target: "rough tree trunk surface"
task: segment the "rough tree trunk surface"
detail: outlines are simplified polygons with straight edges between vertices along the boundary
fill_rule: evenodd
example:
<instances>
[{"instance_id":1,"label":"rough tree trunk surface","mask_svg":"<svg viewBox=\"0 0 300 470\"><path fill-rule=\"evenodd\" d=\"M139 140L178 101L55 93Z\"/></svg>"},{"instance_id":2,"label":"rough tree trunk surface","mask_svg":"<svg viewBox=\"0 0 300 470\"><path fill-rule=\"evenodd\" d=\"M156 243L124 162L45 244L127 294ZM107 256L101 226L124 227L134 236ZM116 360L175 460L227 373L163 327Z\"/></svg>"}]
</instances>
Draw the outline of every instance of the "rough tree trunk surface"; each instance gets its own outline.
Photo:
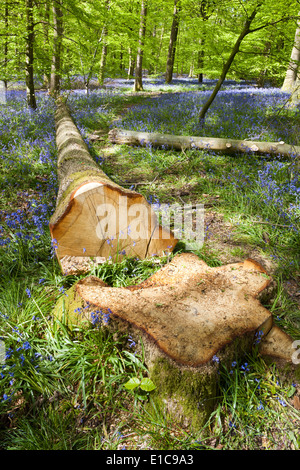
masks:
<instances>
[{"instance_id":1,"label":"rough tree trunk surface","mask_svg":"<svg viewBox=\"0 0 300 470\"><path fill-rule=\"evenodd\" d=\"M265 142L257 141L237 140L222 138L187 136L179 136L167 134L151 133L125 130L114 128L109 133L109 139L111 143L122 144L160 147L166 147L179 150L186 149L200 149L211 150L217 152L229 154L241 153L252 153L262 155L267 154L288 157L300 155L300 147L287 144L283 142Z\"/></svg>"},{"instance_id":2,"label":"rough tree trunk surface","mask_svg":"<svg viewBox=\"0 0 300 470\"><path fill-rule=\"evenodd\" d=\"M99 319L104 315L110 314L109 323L113 331L126 332L137 340L141 336L144 347L145 360L150 372L150 376L156 386L155 398L164 409L183 424L197 426L203 424L216 402L218 379L218 361L230 365L231 361L239 358L242 354L251 352L258 333L262 338L267 337L273 330L272 314L260 304L259 296L269 285L271 281L261 266L253 260L212 268L191 253L176 255L170 262L141 284L124 288L110 287L97 277L90 276L78 282L56 306L56 316L66 315L68 320L73 324L88 323L98 315ZM269 344L264 344L264 354L289 359L291 348L291 339L283 333L285 343L281 351L276 348L276 332Z\"/></svg>"},{"instance_id":3,"label":"rough tree trunk surface","mask_svg":"<svg viewBox=\"0 0 300 470\"><path fill-rule=\"evenodd\" d=\"M136 192L125 189L113 182L101 169L91 156L88 149L70 115L68 108L63 101L59 99L55 116L56 124L56 140L58 152L58 162L57 169L59 182L56 209L50 220L50 231L53 242L56 247L56 253L63 270L65 266L76 272L93 257L100 262L109 258L120 258L124 255L137 257L142 259L155 254L161 256L167 251L172 251L176 244L173 234L159 225L155 214L150 205L143 196Z\"/></svg>"},{"instance_id":4,"label":"rough tree trunk surface","mask_svg":"<svg viewBox=\"0 0 300 470\"><path fill-rule=\"evenodd\" d=\"M295 35L294 43L291 54L290 61L282 87L282 91L288 92L292 92L294 89L296 84L297 78L300 59L300 20L298 20Z\"/></svg>"}]
</instances>

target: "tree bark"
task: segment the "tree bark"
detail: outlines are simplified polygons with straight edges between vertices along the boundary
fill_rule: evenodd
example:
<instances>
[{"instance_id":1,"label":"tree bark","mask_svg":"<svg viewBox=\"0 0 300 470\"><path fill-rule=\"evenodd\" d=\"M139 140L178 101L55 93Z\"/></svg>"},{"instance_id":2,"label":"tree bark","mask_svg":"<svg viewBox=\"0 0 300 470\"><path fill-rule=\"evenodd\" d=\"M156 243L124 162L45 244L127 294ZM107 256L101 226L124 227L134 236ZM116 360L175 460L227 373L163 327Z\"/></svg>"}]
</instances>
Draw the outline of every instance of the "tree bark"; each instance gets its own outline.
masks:
<instances>
[{"instance_id":1,"label":"tree bark","mask_svg":"<svg viewBox=\"0 0 300 470\"><path fill-rule=\"evenodd\" d=\"M49 44L49 31L50 11L50 6L49 2L46 2L44 8L45 8L44 15L45 21L43 24L43 32L44 40L43 40L45 51L46 52L48 48ZM46 70L43 75L43 87L49 89L50 85L50 74ZM46 68L48 69L48 65Z\"/></svg>"},{"instance_id":2,"label":"tree bark","mask_svg":"<svg viewBox=\"0 0 300 470\"><path fill-rule=\"evenodd\" d=\"M26 48L25 69L26 87L27 103L30 108L34 110L37 108L35 93L34 80L34 71L33 67L34 59L34 30L33 7L33 0L26 0L26 15L27 23Z\"/></svg>"},{"instance_id":3,"label":"tree bark","mask_svg":"<svg viewBox=\"0 0 300 470\"><path fill-rule=\"evenodd\" d=\"M128 49L129 60L128 75L128 79L129 79L134 76L135 63L135 59L132 52L132 48L130 46Z\"/></svg>"},{"instance_id":4,"label":"tree bark","mask_svg":"<svg viewBox=\"0 0 300 470\"><path fill-rule=\"evenodd\" d=\"M200 47L202 47L198 50L197 59L197 63L198 75L197 73L198 79L198 83L203 83L203 69L202 71L204 64L204 40L203 38L200 42Z\"/></svg>"},{"instance_id":5,"label":"tree bark","mask_svg":"<svg viewBox=\"0 0 300 470\"><path fill-rule=\"evenodd\" d=\"M50 87L50 92L57 96L60 90L61 68L62 39L63 31L63 23L62 0L53 0L53 12L54 26L53 47L52 64L51 68Z\"/></svg>"},{"instance_id":6,"label":"tree bark","mask_svg":"<svg viewBox=\"0 0 300 470\"><path fill-rule=\"evenodd\" d=\"M6 0L5 5L4 17L5 33L4 52L4 81L3 79L5 90L5 94L7 90L7 82L8 84L7 75L8 53L8 47L9 41L8 43L9 25L9 17L8 0Z\"/></svg>"},{"instance_id":7,"label":"tree bark","mask_svg":"<svg viewBox=\"0 0 300 470\"><path fill-rule=\"evenodd\" d=\"M164 31L164 25L162 25L161 33L160 36L160 40L158 49L156 57L156 60L154 73L156 74L158 71L159 63L161 54L162 46Z\"/></svg>"},{"instance_id":8,"label":"tree bark","mask_svg":"<svg viewBox=\"0 0 300 470\"><path fill-rule=\"evenodd\" d=\"M238 140L222 138L190 136L180 136L165 134L140 132L138 131L131 131L114 128L109 133L109 140L113 143L120 144L137 145L146 146L150 144L154 147L166 147L178 150L187 149L195 149L210 150L226 154L243 153L252 153L260 155L270 154L283 156L288 158L293 155L300 156L300 147L286 144L283 142L266 142L258 141Z\"/></svg>"},{"instance_id":9,"label":"tree bark","mask_svg":"<svg viewBox=\"0 0 300 470\"><path fill-rule=\"evenodd\" d=\"M180 0L174 0L174 4L173 19L171 29L169 44L167 62L166 71L166 75L165 79L166 83L171 83L173 76L174 60L175 62L176 45L179 27Z\"/></svg>"},{"instance_id":10,"label":"tree bark","mask_svg":"<svg viewBox=\"0 0 300 470\"><path fill-rule=\"evenodd\" d=\"M286 74L285 79L282 86L282 91L288 92L292 92L296 84L297 76L298 69L300 61L300 20L298 20L295 34L294 43L291 54L289 65Z\"/></svg>"},{"instance_id":11,"label":"tree bark","mask_svg":"<svg viewBox=\"0 0 300 470\"><path fill-rule=\"evenodd\" d=\"M203 125L206 113L210 107L214 100L223 83L230 68L233 62L235 57L239 51L240 46L243 40L250 32L250 27L257 13L257 7L252 13L245 21L243 29L238 38L235 44L229 57L225 63L222 70L221 75L212 93L207 101L202 108L199 114L199 122Z\"/></svg>"},{"instance_id":12,"label":"tree bark","mask_svg":"<svg viewBox=\"0 0 300 470\"><path fill-rule=\"evenodd\" d=\"M144 45L145 36L146 30L147 4L147 0L141 0L140 26L139 33L139 44L138 48L136 62L135 75L134 92L138 92L143 90L143 82L142 78Z\"/></svg>"},{"instance_id":13,"label":"tree bark","mask_svg":"<svg viewBox=\"0 0 300 470\"><path fill-rule=\"evenodd\" d=\"M59 182L56 209L50 221L50 231L57 257L63 271L65 266L73 263L79 272L91 258L102 260L110 258L114 260L126 256L135 256L139 258L145 258L154 254L162 255L175 247L176 241L171 231L163 229L158 223L156 216L150 205L143 196L136 192L124 189L112 181L100 168L90 155L89 151L72 119L65 103L61 100L57 100L57 108L55 117L56 125L56 140L58 151L58 164L57 169Z\"/></svg>"},{"instance_id":14,"label":"tree bark","mask_svg":"<svg viewBox=\"0 0 300 470\"><path fill-rule=\"evenodd\" d=\"M105 35L106 26L103 26L101 34L97 42L92 58L90 62L90 67L87 76L85 80L85 88L87 96L89 92L89 88L90 80L91 80L94 68L95 61L100 43L102 42Z\"/></svg>"},{"instance_id":15,"label":"tree bark","mask_svg":"<svg viewBox=\"0 0 300 470\"><path fill-rule=\"evenodd\" d=\"M106 39L108 32L106 27L105 26L104 35L104 42L102 48L100 63L98 79L101 86L104 84L105 72L106 61L108 49L107 42L106 44Z\"/></svg>"}]
</instances>

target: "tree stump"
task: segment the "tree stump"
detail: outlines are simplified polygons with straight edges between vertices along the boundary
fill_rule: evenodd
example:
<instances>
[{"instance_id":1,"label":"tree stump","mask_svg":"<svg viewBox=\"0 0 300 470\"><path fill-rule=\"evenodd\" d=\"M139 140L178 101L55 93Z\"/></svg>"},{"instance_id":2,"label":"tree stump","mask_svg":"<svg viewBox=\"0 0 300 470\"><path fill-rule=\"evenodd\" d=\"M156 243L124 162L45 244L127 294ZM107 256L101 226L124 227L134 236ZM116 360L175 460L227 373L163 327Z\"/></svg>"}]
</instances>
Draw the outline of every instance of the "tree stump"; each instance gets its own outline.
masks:
<instances>
[{"instance_id":1,"label":"tree stump","mask_svg":"<svg viewBox=\"0 0 300 470\"><path fill-rule=\"evenodd\" d=\"M166 252L171 252L175 246L177 241L171 231L160 226L156 216L150 205L141 194L122 188L111 180L100 168L90 154L87 146L72 119L66 104L61 99L57 101L55 118L56 126L56 140L58 152L58 163L57 168L59 183L56 208L50 220L50 231L57 257L63 270L69 269L74 271L90 269L90 259L100 262L110 257L114 260L126 255L142 259L155 254L162 257Z\"/></svg>"},{"instance_id":2,"label":"tree stump","mask_svg":"<svg viewBox=\"0 0 300 470\"><path fill-rule=\"evenodd\" d=\"M141 339L150 376L156 387L153 399L181 424L196 427L203 425L215 406L217 394L219 361L229 365L243 354L251 352L258 333L260 338L268 337L273 328L272 314L260 304L259 295L270 285L270 279L262 267L253 260L212 268L191 253L177 254L172 260L144 282L125 288L115 288L109 286L97 277L89 276L75 284L57 304L55 314L60 317L64 314L65 320L75 324L90 324L96 320L110 319L107 324L104 320L103 325L120 334L129 333L138 344ZM276 348L272 348L271 354L276 357ZM265 353L271 352L266 345Z\"/></svg>"}]
</instances>

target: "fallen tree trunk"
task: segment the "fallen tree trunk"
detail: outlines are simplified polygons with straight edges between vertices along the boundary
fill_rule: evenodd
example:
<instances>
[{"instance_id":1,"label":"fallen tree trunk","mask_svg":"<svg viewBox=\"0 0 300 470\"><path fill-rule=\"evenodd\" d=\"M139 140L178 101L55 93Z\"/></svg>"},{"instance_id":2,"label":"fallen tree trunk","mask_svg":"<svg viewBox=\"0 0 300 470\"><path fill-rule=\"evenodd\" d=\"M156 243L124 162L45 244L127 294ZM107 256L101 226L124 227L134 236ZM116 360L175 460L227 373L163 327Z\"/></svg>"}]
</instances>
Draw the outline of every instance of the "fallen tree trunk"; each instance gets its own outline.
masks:
<instances>
[{"instance_id":1,"label":"fallen tree trunk","mask_svg":"<svg viewBox=\"0 0 300 470\"><path fill-rule=\"evenodd\" d=\"M251 153L263 155L274 155L287 157L300 156L300 147L286 144L283 142L265 142L257 141L237 140L221 138L189 136L180 136L165 134L124 130L115 128L109 132L109 138L110 142L117 144L140 145L145 147L150 145L153 147L165 147L178 150L193 149L211 150L217 152L228 154L241 153Z\"/></svg>"},{"instance_id":2,"label":"fallen tree trunk","mask_svg":"<svg viewBox=\"0 0 300 470\"><path fill-rule=\"evenodd\" d=\"M136 192L122 188L111 180L100 168L90 154L88 149L71 117L68 109L64 101L58 99L55 117L56 127L56 140L58 152L58 162L57 169L59 184L56 208L50 220L50 232L57 257L63 270L65 265L73 272L84 270L88 267L90 258L94 258L97 263L109 258L118 259L125 255L137 257L142 259L155 254L161 256L175 247L177 241L170 230L165 229L159 225L155 214L150 205L143 196Z\"/></svg>"},{"instance_id":3,"label":"fallen tree trunk","mask_svg":"<svg viewBox=\"0 0 300 470\"><path fill-rule=\"evenodd\" d=\"M100 279L94 276L90 276L78 282L58 302L54 313L56 317L62 318L74 325L96 324L124 337L124 332L141 345L145 355L145 361L156 389L153 398L158 405L181 424L191 425L197 429L203 425L216 403L220 364L230 367L233 360L240 360L245 353L250 353L258 339L263 341L273 329L272 313L261 305L259 297L270 284L271 280L261 266L252 260L214 268L210 268L193 253L176 255L170 262L141 284L124 288L110 287ZM277 344L278 336L276 332L269 344L264 345L264 354L289 360L292 353L291 338L283 333L284 348Z\"/></svg>"}]
</instances>

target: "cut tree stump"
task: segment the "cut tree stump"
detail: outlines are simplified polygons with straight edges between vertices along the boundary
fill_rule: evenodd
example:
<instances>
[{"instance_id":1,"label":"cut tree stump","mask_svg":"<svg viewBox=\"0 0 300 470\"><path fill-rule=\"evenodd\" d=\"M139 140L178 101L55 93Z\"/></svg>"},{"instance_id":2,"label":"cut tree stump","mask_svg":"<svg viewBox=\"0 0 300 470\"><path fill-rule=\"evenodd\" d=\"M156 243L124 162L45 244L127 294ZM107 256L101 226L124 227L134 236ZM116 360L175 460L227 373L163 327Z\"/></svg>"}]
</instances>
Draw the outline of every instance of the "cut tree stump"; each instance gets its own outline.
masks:
<instances>
[{"instance_id":1,"label":"cut tree stump","mask_svg":"<svg viewBox=\"0 0 300 470\"><path fill-rule=\"evenodd\" d=\"M149 370L150 377L156 386L154 400L181 424L199 427L204 423L215 406L217 394L219 362L230 366L231 362L252 351L257 338L267 338L274 327L271 313L260 304L259 297L270 284L271 280L262 267L253 260L212 268L192 253L177 254L170 262L141 284L124 288L110 287L100 279L94 276L89 276L76 284L61 298L56 307L55 315L73 324L88 324L109 317L107 327L118 334L129 334L139 345L139 337L142 341L145 355L145 362ZM272 348L266 344L264 353L276 358L278 345L272 343ZM285 341L290 345L291 339L285 335Z\"/></svg>"},{"instance_id":2,"label":"cut tree stump","mask_svg":"<svg viewBox=\"0 0 300 470\"><path fill-rule=\"evenodd\" d=\"M56 102L57 107L55 116L56 128L56 140L58 152L58 161L57 168L59 184L56 208L50 220L50 231L57 257L64 272L68 269L68 273L90 270L91 258L97 263L110 258L114 260L125 255L143 259L155 254L159 256L172 251L177 242L172 232L159 225L155 214L150 205L140 193L125 189L112 181L100 168L90 154L88 148L74 122L64 101L60 99Z\"/></svg>"},{"instance_id":3,"label":"cut tree stump","mask_svg":"<svg viewBox=\"0 0 300 470\"><path fill-rule=\"evenodd\" d=\"M132 131L115 128L110 131L108 136L111 143L120 144L137 145L141 146L164 147L178 150L187 149L196 149L211 150L217 152L228 154L241 153L252 153L260 155L264 155L268 154L291 158L291 156L295 156L299 157L300 153L300 147L287 144L283 142L265 142L259 141L237 140L222 138L171 135L167 134L141 132L137 131Z\"/></svg>"}]
</instances>

